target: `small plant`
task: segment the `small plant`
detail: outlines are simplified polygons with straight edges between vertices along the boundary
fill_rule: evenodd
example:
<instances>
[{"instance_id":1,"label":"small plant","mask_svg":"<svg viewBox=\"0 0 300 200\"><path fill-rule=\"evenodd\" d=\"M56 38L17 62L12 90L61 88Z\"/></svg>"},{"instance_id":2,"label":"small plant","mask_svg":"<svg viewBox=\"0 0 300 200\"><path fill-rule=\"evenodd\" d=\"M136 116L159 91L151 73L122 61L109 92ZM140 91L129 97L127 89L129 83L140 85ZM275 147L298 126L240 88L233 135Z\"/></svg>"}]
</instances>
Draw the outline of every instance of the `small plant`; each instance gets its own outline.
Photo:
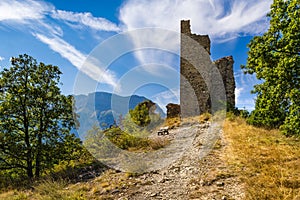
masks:
<instances>
[{"instance_id":1,"label":"small plant","mask_svg":"<svg viewBox=\"0 0 300 200\"><path fill-rule=\"evenodd\" d=\"M63 199L65 198L65 194L62 191L62 189L66 187L68 183L66 180L62 180L64 179L54 181L53 179L47 179L40 182L34 187L35 191L45 198L56 199Z\"/></svg>"}]
</instances>

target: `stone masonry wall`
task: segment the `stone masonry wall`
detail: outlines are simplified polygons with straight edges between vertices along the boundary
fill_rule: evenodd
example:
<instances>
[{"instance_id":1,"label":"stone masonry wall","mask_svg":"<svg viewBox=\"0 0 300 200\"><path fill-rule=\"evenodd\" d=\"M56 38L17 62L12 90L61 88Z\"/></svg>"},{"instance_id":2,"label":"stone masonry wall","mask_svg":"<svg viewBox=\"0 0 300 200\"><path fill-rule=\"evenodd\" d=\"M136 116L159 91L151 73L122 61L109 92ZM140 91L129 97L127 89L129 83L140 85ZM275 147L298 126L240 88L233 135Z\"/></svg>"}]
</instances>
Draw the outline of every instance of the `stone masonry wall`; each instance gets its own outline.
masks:
<instances>
[{"instance_id":1,"label":"stone masonry wall","mask_svg":"<svg viewBox=\"0 0 300 200\"><path fill-rule=\"evenodd\" d=\"M181 56L180 63L180 71L181 75L180 82L180 98L181 116L183 117L194 116L206 112L211 112L210 88L214 77L212 77L214 72L208 68L215 64L220 71L225 89L227 105L231 108L235 106L235 96L234 92L235 88L235 82L233 74L233 64L234 62L232 56L222 58L212 63L209 56L210 54L210 40L208 35L199 35L191 33L190 24L190 20L181 20L181 45L180 52ZM199 50L199 43L203 48L205 50ZM195 41L198 43L195 46Z\"/></svg>"},{"instance_id":2,"label":"stone masonry wall","mask_svg":"<svg viewBox=\"0 0 300 200\"><path fill-rule=\"evenodd\" d=\"M170 103L166 106L167 110L167 118L171 118L180 117L180 105L172 103Z\"/></svg>"},{"instance_id":3,"label":"stone masonry wall","mask_svg":"<svg viewBox=\"0 0 300 200\"><path fill-rule=\"evenodd\" d=\"M226 96L227 104L227 109L230 109L228 110L235 108L235 82L233 69L233 65L234 61L232 56L227 56L229 57L224 57L213 62L216 65L220 72L223 80L223 83L225 87Z\"/></svg>"}]
</instances>

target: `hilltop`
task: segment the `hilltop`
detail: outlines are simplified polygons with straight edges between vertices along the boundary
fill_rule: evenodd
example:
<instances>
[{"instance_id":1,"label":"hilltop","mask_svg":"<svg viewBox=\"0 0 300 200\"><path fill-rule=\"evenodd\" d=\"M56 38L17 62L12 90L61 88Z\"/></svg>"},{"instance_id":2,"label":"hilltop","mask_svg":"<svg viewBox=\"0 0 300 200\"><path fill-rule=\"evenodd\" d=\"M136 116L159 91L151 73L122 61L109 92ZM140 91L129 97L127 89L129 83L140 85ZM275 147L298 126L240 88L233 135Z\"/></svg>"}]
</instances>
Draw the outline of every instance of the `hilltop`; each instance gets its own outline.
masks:
<instances>
[{"instance_id":1,"label":"hilltop","mask_svg":"<svg viewBox=\"0 0 300 200\"><path fill-rule=\"evenodd\" d=\"M171 131L169 136L159 136L179 140L183 139L185 134L191 134L195 136L191 146L187 148L179 159L169 165L157 170L141 174L116 171L112 169L105 169L99 173L91 168L89 172L91 176L75 183L68 182L68 180L61 180L57 181L47 180L35 186L31 189L22 191L12 190L0 195L0 199L125 199L225 199L300 199L300 168L299 163L300 143L298 138L288 138L280 134L278 130L266 130L252 127L246 124L244 119L231 116L225 122L219 138L213 145L211 150L201 160L198 155L202 152L206 134L210 126L210 121L197 124L193 121L187 121ZM79 172L78 176L83 176Z\"/></svg>"}]
</instances>

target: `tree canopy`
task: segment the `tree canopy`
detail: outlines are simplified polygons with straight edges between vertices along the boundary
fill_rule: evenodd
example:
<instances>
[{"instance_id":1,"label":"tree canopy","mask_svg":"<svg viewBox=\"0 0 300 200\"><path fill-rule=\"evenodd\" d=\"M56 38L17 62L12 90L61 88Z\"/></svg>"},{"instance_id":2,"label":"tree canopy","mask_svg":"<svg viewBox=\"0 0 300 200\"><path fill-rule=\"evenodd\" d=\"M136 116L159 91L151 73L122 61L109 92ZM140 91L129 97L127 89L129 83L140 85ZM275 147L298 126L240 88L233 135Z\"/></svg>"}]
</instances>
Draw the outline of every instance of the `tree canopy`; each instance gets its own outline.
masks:
<instances>
[{"instance_id":1,"label":"tree canopy","mask_svg":"<svg viewBox=\"0 0 300 200\"><path fill-rule=\"evenodd\" d=\"M32 57L25 54L18 57L11 58L11 67L0 72L0 170L15 170L26 173L29 178L39 177L44 170L49 169L62 160L72 159L73 154L80 146L80 141L70 131L74 128L76 121L73 116L72 107L73 100L72 96L66 96L62 95L59 86L61 72L57 66L47 65L41 62L39 63Z\"/></svg>"},{"instance_id":2,"label":"tree canopy","mask_svg":"<svg viewBox=\"0 0 300 200\"><path fill-rule=\"evenodd\" d=\"M245 73L255 74L258 79L262 80L262 83L255 85L253 92L257 94L255 109L251 114L248 122L255 125L270 128L280 128L285 135L300 134L300 9L300 2L297 0L275 0L271 6L271 11L268 15L270 19L270 25L268 31L261 36L254 37L248 45L249 49L246 66L243 66Z\"/></svg>"},{"instance_id":3,"label":"tree canopy","mask_svg":"<svg viewBox=\"0 0 300 200\"><path fill-rule=\"evenodd\" d=\"M134 109L129 111L131 119L136 125L143 127L147 126L151 121L150 115L153 114L156 108L154 103L152 101L148 100L143 102L142 102L137 105Z\"/></svg>"}]
</instances>

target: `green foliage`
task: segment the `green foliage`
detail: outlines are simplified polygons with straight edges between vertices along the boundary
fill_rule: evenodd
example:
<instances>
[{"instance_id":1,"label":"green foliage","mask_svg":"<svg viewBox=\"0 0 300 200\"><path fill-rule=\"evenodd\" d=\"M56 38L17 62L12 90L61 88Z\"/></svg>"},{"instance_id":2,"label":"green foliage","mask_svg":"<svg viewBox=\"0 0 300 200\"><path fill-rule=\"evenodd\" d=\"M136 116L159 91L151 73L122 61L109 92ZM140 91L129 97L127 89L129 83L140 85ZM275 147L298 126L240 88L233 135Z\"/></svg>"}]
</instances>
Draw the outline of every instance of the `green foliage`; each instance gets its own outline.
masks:
<instances>
[{"instance_id":1,"label":"green foliage","mask_svg":"<svg viewBox=\"0 0 300 200\"><path fill-rule=\"evenodd\" d=\"M255 74L258 79L262 80L261 84L256 85L253 92L257 94L255 109L251 114L248 121L251 124L268 128L280 128L285 135L299 134L300 108L299 100L300 96L299 87L300 89L300 4L298 0L274 0L269 14L270 20L270 26L267 32L260 36L254 37L248 46L250 49L248 53L248 57L246 66L242 66L246 73Z\"/></svg>"},{"instance_id":2,"label":"green foliage","mask_svg":"<svg viewBox=\"0 0 300 200\"><path fill-rule=\"evenodd\" d=\"M243 118L248 118L250 114L249 111L245 110L239 110L239 116Z\"/></svg>"},{"instance_id":3,"label":"green foliage","mask_svg":"<svg viewBox=\"0 0 300 200\"><path fill-rule=\"evenodd\" d=\"M151 121L150 116L150 110L152 106L156 106L155 105L153 102L149 101L144 101L146 102L139 103L134 109L129 111L131 118L132 121L139 126L144 127L148 125Z\"/></svg>"},{"instance_id":4,"label":"green foliage","mask_svg":"<svg viewBox=\"0 0 300 200\"><path fill-rule=\"evenodd\" d=\"M142 148L146 146L148 146L148 140L144 138L134 136L134 135L127 133L123 131L118 127L114 128L112 128L104 131L105 136L113 143L122 149L137 148Z\"/></svg>"},{"instance_id":5,"label":"green foliage","mask_svg":"<svg viewBox=\"0 0 300 200\"><path fill-rule=\"evenodd\" d=\"M136 136L143 137L148 134L149 131L151 131L163 123L163 119L161 118L160 114L155 113L156 105L151 101L147 100L138 104L134 109L129 111L129 114L125 116L125 117L122 121L122 125L125 131Z\"/></svg>"},{"instance_id":6,"label":"green foliage","mask_svg":"<svg viewBox=\"0 0 300 200\"><path fill-rule=\"evenodd\" d=\"M146 138L138 137L132 134L130 134L122 130L118 127L114 127L107 129L103 131L96 127L92 127L94 128L88 132L84 144L92 153L94 155L94 149L96 154L96 152L111 153L111 143L115 145L119 148L125 150L127 150L131 148L138 149L143 148L149 146L149 140Z\"/></svg>"},{"instance_id":7,"label":"green foliage","mask_svg":"<svg viewBox=\"0 0 300 200\"><path fill-rule=\"evenodd\" d=\"M126 150L131 149L137 150L138 149L150 149L154 146L160 146L154 148L159 148L164 145L153 145L158 143L147 138L150 134L150 130L154 129L163 122L159 114L154 113L155 108L155 104L150 101L146 101L137 105L134 109L129 111L129 112L124 118L120 117L119 122L119 126L110 128L105 130L101 130L96 125L89 131L88 131L86 139L84 143L87 148L91 151L93 155L97 155L100 152L105 155L111 154L113 147L110 145L116 145L118 148ZM99 157L103 157L103 155L99 155ZM163 144L167 144L166 142Z\"/></svg>"},{"instance_id":8,"label":"green foliage","mask_svg":"<svg viewBox=\"0 0 300 200\"><path fill-rule=\"evenodd\" d=\"M5 68L0 74L0 169L5 170L9 173L13 171L21 174L26 173L28 178L39 177L43 171L51 168L62 160L70 160L77 157L81 148L80 141L69 131L77 125L73 115L72 109L73 97L62 95L58 86L61 73L57 66L47 65L43 63L37 63L35 59L25 54L11 59L12 66L8 69Z\"/></svg>"},{"instance_id":9,"label":"green foliage","mask_svg":"<svg viewBox=\"0 0 300 200\"><path fill-rule=\"evenodd\" d=\"M233 111L231 111L234 115L239 116L243 118L248 118L250 114L248 110L235 108Z\"/></svg>"}]
</instances>

